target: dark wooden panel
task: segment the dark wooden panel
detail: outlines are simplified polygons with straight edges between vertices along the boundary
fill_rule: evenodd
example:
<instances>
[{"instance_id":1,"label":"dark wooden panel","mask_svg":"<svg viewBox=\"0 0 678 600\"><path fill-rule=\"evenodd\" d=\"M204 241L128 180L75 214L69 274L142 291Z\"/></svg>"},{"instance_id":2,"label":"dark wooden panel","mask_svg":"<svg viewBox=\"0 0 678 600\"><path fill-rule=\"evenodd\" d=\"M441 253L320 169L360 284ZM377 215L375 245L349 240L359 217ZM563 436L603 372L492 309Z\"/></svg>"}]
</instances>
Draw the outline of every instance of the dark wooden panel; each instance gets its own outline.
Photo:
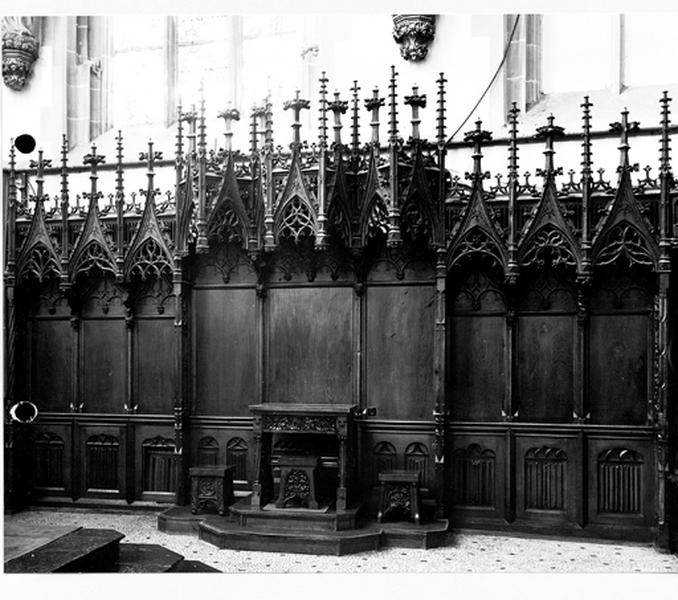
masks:
<instances>
[{"instance_id":1,"label":"dark wooden panel","mask_svg":"<svg viewBox=\"0 0 678 600\"><path fill-rule=\"evenodd\" d=\"M517 337L518 354L517 361L517 387L514 407L519 410L520 421L557 422L571 422L574 401L573 368L575 333L576 324L574 316L536 315L523 315L518 318Z\"/></svg>"},{"instance_id":2,"label":"dark wooden panel","mask_svg":"<svg viewBox=\"0 0 678 600\"><path fill-rule=\"evenodd\" d=\"M269 333L267 398L272 402L351 403L352 359L352 328L351 324L353 297L353 289L346 287L326 287L313 289L304 288L276 289L269 290Z\"/></svg>"},{"instance_id":3,"label":"dark wooden panel","mask_svg":"<svg viewBox=\"0 0 678 600\"><path fill-rule=\"evenodd\" d=\"M501 316L486 316L451 317L449 325L450 329L449 346L451 392L448 402L453 420L486 421L498 421L501 417L502 402L506 386L505 361L505 318Z\"/></svg>"},{"instance_id":4,"label":"dark wooden panel","mask_svg":"<svg viewBox=\"0 0 678 600\"><path fill-rule=\"evenodd\" d=\"M645 315L610 315L602 316L591 315L590 387L590 409L592 422L611 424L644 424L647 413L648 373L648 336L649 318Z\"/></svg>"},{"instance_id":5,"label":"dark wooden panel","mask_svg":"<svg viewBox=\"0 0 678 600\"><path fill-rule=\"evenodd\" d=\"M175 392L175 346L174 327L172 319L137 319L136 324L136 336L135 369L136 389L135 402L139 407L138 411L142 413L171 414Z\"/></svg>"},{"instance_id":6,"label":"dark wooden panel","mask_svg":"<svg viewBox=\"0 0 678 600\"><path fill-rule=\"evenodd\" d=\"M31 390L31 399L36 405L40 411L50 411L67 412L73 397L73 332L68 320L33 320L32 325L32 342L31 357L32 367Z\"/></svg>"},{"instance_id":7,"label":"dark wooden panel","mask_svg":"<svg viewBox=\"0 0 678 600\"><path fill-rule=\"evenodd\" d=\"M453 523L493 521L499 519L503 521L504 514L506 469L505 442L503 436L453 433L448 443L448 450L446 460L449 469L446 483L450 500L450 510Z\"/></svg>"},{"instance_id":8,"label":"dark wooden panel","mask_svg":"<svg viewBox=\"0 0 678 600\"><path fill-rule=\"evenodd\" d=\"M31 433L31 469L30 476L33 498L51 495L66 496L71 494L71 461L72 433L70 425L54 424L35 424Z\"/></svg>"},{"instance_id":9,"label":"dark wooden panel","mask_svg":"<svg viewBox=\"0 0 678 600\"><path fill-rule=\"evenodd\" d=\"M589 518L592 523L606 524L621 527L625 525L652 525L654 521L653 449L651 442L628 439L617 439L611 438L594 438L590 440L589 451Z\"/></svg>"},{"instance_id":10,"label":"dark wooden panel","mask_svg":"<svg viewBox=\"0 0 678 600\"><path fill-rule=\"evenodd\" d=\"M528 435L518 435L516 441L516 498L517 518L533 521L551 522L555 521L574 522L581 502L581 487L578 473L586 466L581 463L581 455L577 453L575 439L562 437L555 435L541 437Z\"/></svg>"},{"instance_id":11,"label":"dark wooden panel","mask_svg":"<svg viewBox=\"0 0 678 600\"><path fill-rule=\"evenodd\" d=\"M225 415L249 415L248 405L257 402L256 364L257 341L255 311L256 307L255 289L203 289L195 291L195 342L196 414Z\"/></svg>"},{"instance_id":12,"label":"dark wooden panel","mask_svg":"<svg viewBox=\"0 0 678 600\"><path fill-rule=\"evenodd\" d=\"M122 412L125 399L126 373L126 327L124 321L115 319L83 320L81 325L82 337L82 371L84 412Z\"/></svg>"},{"instance_id":13,"label":"dark wooden panel","mask_svg":"<svg viewBox=\"0 0 678 600\"><path fill-rule=\"evenodd\" d=\"M80 478L82 495L90 497L111 498L125 498L126 490L126 476L127 468L133 467L127 464L126 451L126 442L127 438L124 428L113 426L85 426L80 428L79 435Z\"/></svg>"},{"instance_id":14,"label":"dark wooden panel","mask_svg":"<svg viewBox=\"0 0 678 600\"><path fill-rule=\"evenodd\" d=\"M369 287L367 291L366 314L366 403L376 407L380 418L415 419L429 419L434 406L433 387L433 365L434 289L430 286L391 286L387 287Z\"/></svg>"}]
</instances>

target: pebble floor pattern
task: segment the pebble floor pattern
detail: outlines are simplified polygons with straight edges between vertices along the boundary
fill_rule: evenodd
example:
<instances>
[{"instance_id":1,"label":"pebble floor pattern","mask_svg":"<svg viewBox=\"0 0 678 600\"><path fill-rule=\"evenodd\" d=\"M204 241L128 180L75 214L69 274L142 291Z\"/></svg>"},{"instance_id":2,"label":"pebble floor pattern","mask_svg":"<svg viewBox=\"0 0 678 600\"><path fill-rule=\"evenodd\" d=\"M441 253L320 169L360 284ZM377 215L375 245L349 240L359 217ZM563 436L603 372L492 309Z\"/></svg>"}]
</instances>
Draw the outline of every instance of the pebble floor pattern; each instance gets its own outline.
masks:
<instances>
[{"instance_id":1,"label":"pebble floor pattern","mask_svg":"<svg viewBox=\"0 0 678 600\"><path fill-rule=\"evenodd\" d=\"M219 549L193 536L161 533L156 526L157 513L134 513L55 511L32 510L5 517L19 522L22 526L71 525L92 528L113 528L125 534L124 542L159 544L182 555L187 559L201 561L226 573L464 573L678 573L678 556L661 554L647 546L610 543L534 539L482 534L458 534L451 536L449 547L426 550L396 548L345 556L316 556L274 552L256 552Z\"/></svg>"}]
</instances>

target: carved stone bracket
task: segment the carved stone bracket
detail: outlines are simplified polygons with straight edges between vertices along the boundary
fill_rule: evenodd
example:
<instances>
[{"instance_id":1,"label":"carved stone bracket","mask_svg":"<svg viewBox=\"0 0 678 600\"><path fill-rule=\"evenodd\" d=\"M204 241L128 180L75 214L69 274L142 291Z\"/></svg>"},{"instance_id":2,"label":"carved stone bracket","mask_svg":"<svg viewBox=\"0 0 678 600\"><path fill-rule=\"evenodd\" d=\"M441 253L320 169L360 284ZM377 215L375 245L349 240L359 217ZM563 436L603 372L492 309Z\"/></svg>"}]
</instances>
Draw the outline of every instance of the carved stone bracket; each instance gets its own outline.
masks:
<instances>
[{"instance_id":1,"label":"carved stone bracket","mask_svg":"<svg viewBox=\"0 0 678 600\"><path fill-rule=\"evenodd\" d=\"M2 24L2 73L4 82L11 90L18 91L23 89L31 73L33 64L39 55L39 43L38 38L24 23L24 17L4 17Z\"/></svg>"},{"instance_id":2,"label":"carved stone bracket","mask_svg":"<svg viewBox=\"0 0 678 600\"><path fill-rule=\"evenodd\" d=\"M401 47L401 55L405 60L412 61L420 61L425 59L428 53L428 47L435 37L435 25L436 15L426 15L403 14L399 15L393 15L393 35L394 39Z\"/></svg>"}]
</instances>

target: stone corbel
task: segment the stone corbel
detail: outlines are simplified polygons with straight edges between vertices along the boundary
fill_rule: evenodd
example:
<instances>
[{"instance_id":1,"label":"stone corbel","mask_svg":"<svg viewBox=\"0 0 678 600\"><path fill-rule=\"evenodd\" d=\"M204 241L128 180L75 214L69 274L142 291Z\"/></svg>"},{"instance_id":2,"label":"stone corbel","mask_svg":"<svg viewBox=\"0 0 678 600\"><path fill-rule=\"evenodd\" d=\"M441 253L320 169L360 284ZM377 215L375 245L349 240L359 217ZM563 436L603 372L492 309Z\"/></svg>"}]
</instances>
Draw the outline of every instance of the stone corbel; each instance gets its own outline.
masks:
<instances>
[{"instance_id":1,"label":"stone corbel","mask_svg":"<svg viewBox=\"0 0 678 600\"><path fill-rule=\"evenodd\" d=\"M21 92L31 74L33 65L39 54L39 35L37 18L31 17L2 17L2 73L4 82L10 89Z\"/></svg>"},{"instance_id":2,"label":"stone corbel","mask_svg":"<svg viewBox=\"0 0 678 600\"><path fill-rule=\"evenodd\" d=\"M417 62L425 59L428 53L428 47L435 37L435 27L436 15L427 15L401 14L399 15L393 15L393 35L394 39L401 47L401 55L405 60Z\"/></svg>"}]
</instances>

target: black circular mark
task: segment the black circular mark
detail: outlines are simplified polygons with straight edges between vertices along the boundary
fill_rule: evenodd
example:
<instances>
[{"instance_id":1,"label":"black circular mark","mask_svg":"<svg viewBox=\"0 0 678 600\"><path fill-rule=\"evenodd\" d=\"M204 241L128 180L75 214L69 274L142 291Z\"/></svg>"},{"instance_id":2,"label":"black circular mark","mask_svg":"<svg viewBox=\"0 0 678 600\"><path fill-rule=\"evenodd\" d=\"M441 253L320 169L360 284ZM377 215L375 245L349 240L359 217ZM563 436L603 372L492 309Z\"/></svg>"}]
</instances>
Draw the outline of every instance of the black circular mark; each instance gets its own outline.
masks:
<instances>
[{"instance_id":1,"label":"black circular mark","mask_svg":"<svg viewBox=\"0 0 678 600\"><path fill-rule=\"evenodd\" d=\"M15 140L14 144L18 151L25 154L29 154L34 150L36 146L36 142L34 137L29 134L23 134L18 136Z\"/></svg>"}]
</instances>

